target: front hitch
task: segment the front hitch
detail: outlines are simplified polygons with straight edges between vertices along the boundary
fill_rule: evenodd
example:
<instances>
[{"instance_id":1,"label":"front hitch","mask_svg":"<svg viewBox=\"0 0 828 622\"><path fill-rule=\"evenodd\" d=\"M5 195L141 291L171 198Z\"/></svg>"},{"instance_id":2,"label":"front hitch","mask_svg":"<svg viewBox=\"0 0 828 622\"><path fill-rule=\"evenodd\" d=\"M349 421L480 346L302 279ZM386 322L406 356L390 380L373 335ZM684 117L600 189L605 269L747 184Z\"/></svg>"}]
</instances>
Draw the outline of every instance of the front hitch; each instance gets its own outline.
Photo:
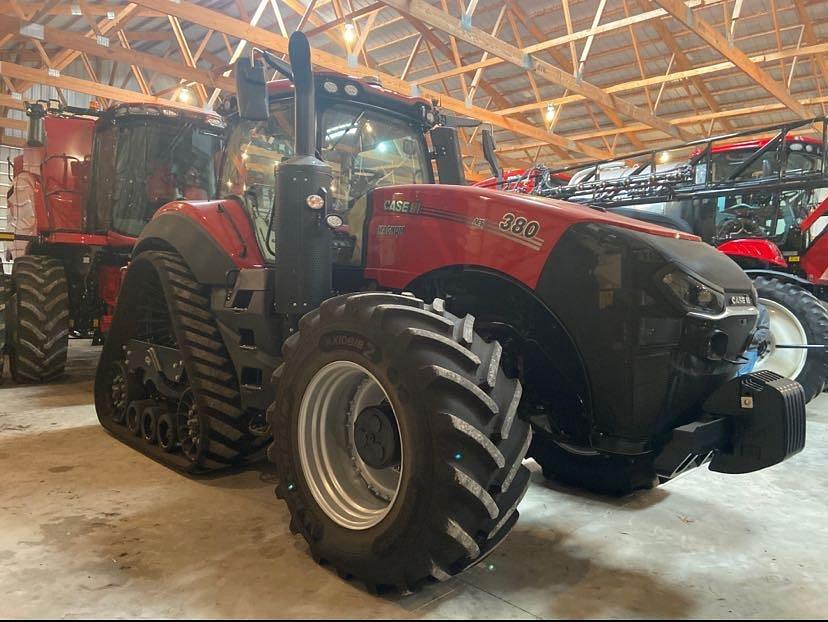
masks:
<instances>
[{"instance_id":1,"label":"front hitch","mask_svg":"<svg viewBox=\"0 0 828 622\"><path fill-rule=\"evenodd\" d=\"M709 462L709 468L714 471L735 474L753 472L779 463L801 451L805 444L805 398L803 388L796 382L769 371L761 371L732 379L711 395L703 405L705 415L698 420L674 429L670 440L655 460L655 466L660 480L666 481L689 469Z\"/></svg>"}]
</instances>

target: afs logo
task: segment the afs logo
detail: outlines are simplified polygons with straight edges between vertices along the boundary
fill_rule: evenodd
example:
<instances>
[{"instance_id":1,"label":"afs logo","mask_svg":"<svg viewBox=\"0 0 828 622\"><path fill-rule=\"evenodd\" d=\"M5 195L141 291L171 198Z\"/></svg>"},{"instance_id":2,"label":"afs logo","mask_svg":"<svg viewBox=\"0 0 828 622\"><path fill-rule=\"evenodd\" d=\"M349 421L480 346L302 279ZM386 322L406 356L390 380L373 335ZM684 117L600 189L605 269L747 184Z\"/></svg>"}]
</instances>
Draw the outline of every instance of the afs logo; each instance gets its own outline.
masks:
<instances>
[{"instance_id":1,"label":"afs logo","mask_svg":"<svg viewBox=\"0 0 828 622\"><path fill-rule=\"evenodd\" d=\"M406 214L416 214L420 213L421 207L421 203L418 201L411 201L400 199L393 199L384 201L384 210L388 212L392 212Z\"/></svg>"}]
</instances>

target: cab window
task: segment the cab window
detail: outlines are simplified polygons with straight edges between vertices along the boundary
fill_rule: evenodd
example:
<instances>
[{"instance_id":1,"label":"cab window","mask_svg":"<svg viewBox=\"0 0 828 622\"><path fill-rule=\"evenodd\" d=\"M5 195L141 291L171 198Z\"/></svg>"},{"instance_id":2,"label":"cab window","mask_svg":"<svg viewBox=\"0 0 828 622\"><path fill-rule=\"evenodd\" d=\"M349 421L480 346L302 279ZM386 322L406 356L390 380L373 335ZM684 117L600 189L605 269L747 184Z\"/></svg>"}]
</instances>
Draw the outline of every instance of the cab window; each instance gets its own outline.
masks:
<instances>
[{"instance_id":1,"label":"cab window","mask_svg":"<svg viewBox=\"0 0 828 622\"><path fill-rule=\"evenodd\" d=\"M264 122L238 121L229 139L220 182L220 190L223 195L235 195L241 198L255 230L259 246L265 256L273 259L275 255L273 236L269 234L272 205L276 180L275 175L276 168L282 160L293 156L293 101L281 101L272 105L269 120Z\"/></svg>"},{"instance_id":2,"label":"cab window","mask_svg":"<svg viewBox=\"0 0 828 622\"><path fill-rule=\"evenodd\" d=\"M321 118L321 157L332 167L333 179L331 188L332 210L342 216L346 226L340 234L335 258L341 263L360 264L362 255L362 239L368 204L366 195L375 188L392 185L424 183L429 181L430 169L426 155L422 129L408 121L380 111L361 108L348 104L339 104L326 109Z\"/></svg>"}]
</instances>

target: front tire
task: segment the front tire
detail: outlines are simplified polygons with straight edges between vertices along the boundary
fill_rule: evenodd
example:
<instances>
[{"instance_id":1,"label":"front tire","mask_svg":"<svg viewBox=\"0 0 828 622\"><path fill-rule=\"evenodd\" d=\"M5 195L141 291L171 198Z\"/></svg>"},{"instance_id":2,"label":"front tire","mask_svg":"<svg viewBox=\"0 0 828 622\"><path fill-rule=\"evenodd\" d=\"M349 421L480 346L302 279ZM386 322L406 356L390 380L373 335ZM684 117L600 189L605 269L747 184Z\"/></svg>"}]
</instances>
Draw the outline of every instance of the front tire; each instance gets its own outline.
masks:
<instances>
[{"instance_id":1,"label":"front tire","mask_svg":"<svg viewBox=\"0 0 828 622\"><path fill-rule=\"evenodd\" d=\"M304 535L315 559L332 564L342 575L356 577L373 587L388 586L411 590L429 577L443 581L486 556L499 544L517 520L516 508L528 485L529 471L521 464L532 436L529 424L515 416L522 389L518 381L507 378L500 367L500 344L483 341L473 330L473 317L458 318L446 312L440 299L430 306L413 297L381 293L356 293L330 299L301 319L299 331L284 343L285 362L274 374L278 398L268 413L275 440L268 453L281 475L277 494L287 502L291 515L291 529Z\"/></svg>"},{"instance_id":2,"label":"front tire","mask_svg":"<svg viewBox=\"0 0 828 622\"><path fill-rule=\"evenodd\" d=\"M63 265L58 260L45 256L26 255L15 259L12 271L14 294L10 302L12 306L8 347L12 378L19 383L37 383L54 381L64 374L67 359L70 309L69 305L68 282Z\"/></svg>"},{"instance_id":3,"label":"front tire","mask_svg":"<svg viewBox=\"0 0 828 622\"><path fill-rule=\"evenodd\" d=\"M770 315L769 342L765 350L759 357L753 371L770 370L800 382L805 392L806 403L810 401L822 392L828 376L828 349L777 349L776 344L797 345L828 345L828 312L819 300L801 287L775 279L759 276L754 281L760 304L764 305Z\"/></svg>"}]
</instances>

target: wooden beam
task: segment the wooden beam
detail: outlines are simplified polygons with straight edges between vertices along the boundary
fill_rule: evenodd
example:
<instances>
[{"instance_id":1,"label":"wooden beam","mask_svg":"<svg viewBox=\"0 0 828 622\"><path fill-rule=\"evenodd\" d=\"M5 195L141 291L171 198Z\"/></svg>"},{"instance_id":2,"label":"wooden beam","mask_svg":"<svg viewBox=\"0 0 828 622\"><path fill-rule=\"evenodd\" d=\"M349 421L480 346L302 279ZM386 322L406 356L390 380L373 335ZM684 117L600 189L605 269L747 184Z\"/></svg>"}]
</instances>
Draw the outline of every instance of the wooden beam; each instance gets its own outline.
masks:
<instances>
[{"instance_id":1,"label":"wooden beam","mask_svg":"<svg viewBox=\"0 0 828 622\"><path fill-rule=\"evenodd\" d=\"M648 22L669 15L664 9L655 9L641 14L631 16L609 22L592 28L579 31L551 39L545 37L538 43L522 48L525 53L530 54L567 45L572 41L577 41L583 39L625 28L635 24ZM507 62L498 57L490 58L481 65L466 65L444 73L441 77L449 77L476 70L479 66L488 67ZM728 0L690 0L687 6L710 6L723 3ZM433 81L432 75L421 79L422 84Z\"/></svg>"},{"instance_id":2,"label":"wooden beam","mask_svg":"<svg viewBox=\"0 0 828 622\"><path fill-rule=\"evenodd\" d=\"M642 109L608 93L602 89L588 82L581 80L553 65L527 54L522 50L499 39L480 29L473 27L464 27L457 18L428 4L423 0L382 0L388 5L448 34L489 52L505 60L522 69L530 69L538 76L591 100L622 115L639 121L671 136L686 141L693 140L693 136Z\"/></svg>"},{"instance_id":3,"label":"wooden beam","mask_svg":"<svg viewBox=\"0 0 828 622\"><path fill-rule=\"evenodd\" d=\"M92 39L75 32L69 32L44 26L44 41L49 44L95 57L129 65L137 65L151 71L172 77L205 84L213 88L221 88L225 90L234 90L234 80L227 78L215 77L208 71L192 68L180 63L167 60L156 55L111 45L105 46L99 44L96 39ZM5 25L19 30L20 22L16 18L0 16L0 29Z\"/></svg>"},{"instance_id":4,"label":"wooden beam","mask_svg":"<svg viewBox=\"0 0 828 622\"><path fill-rule=\"evenodd\" d=\"M683 24L731 62L760 86L791 110L802 119L810 118L808 112L790 93L784 85L777 82L766 72L756 64L752 62L746 54L728 42L727 38L722 35L706 21L697 15L681 0L653 0Z\"/></svg>"},{"instance_id":5,"label":"wooden beam","mask_svg":"<svg viewBox=\"0 0 828 622\"><path fill-rule=\"evenodd\" d=\"M55 76L44 70L19 65L5 61L0 61L0 74L15 79L27 81L34 84L42 84L87 94L125 102L148 103L170 106L193 111L198 111L201 109L157 97L145 95L135 91L114 87L65 75Z\"/></svg>"},{"instance_id":6,"label":"wooden beam","mask_svg":"<svg viewBox=\"0 0 828 622\"><path fill-rule=\"evenodd\" d=\"M723 61L713 64L677 72L666 75L655 76L614 85L606 88L607 92L614 93L636 90L640 88L685 80L697 76L702 76L725 71L734 67L733 63L729 61ZM788 49L781 52L773 52L751 56L750 60L755 63L765 63L796 56L807 56L828 53L828 43L821 43L816 45L795 49ZM501 109L500 113L506 115L517 114L531 110L544 108L550 104L557 106L585 100L585 96L573 95L565 97L557 98Z\"/></svg>"},{"instance_id":7,"label":"wooden beam","mask_svg":"<svg viewBox=\"0 0 828 622\"><path fill-rule=\"evenodd\" d=\"M11 96L4 94L0 94L0 106L7 108L12 108L18 110L25 110L25 104L22 99L17 99Z\"/></svg>"},{"instance_id":8,"label":"wooden beam","mask_svg":"<svg viewBox=\"0 0 828 622\"><path fill-rule=\"evenodd\" d=\"M770 103L714 112L696 114L672 119L670 120L677 125L690 125L720 119L740 117L787 110L786 106L781 103ZM612 136L629 130L638 131L645 131L651 129L642 124L634 124L621 128L606 128L596 131L583 132L570 137L576 140L592 140L598 138ZM516 145L505 145L497 149L503 153L523 151L543 144L536 142ZM828 96L805 98L800 101L805 106L816 106L828 103ZM819 116L817 112L810 116Z\"/></svg>"},{"instance_id":9,"label":"wooden beam","mask_svg":"<svg viewBox=\"0 0 828 622\"><path fill-rule=\"evenodd\" d=\"M12 129L20 131L26 131L28 127L28 122L24 120L13 119L2 117L0 117L0 128L8 129Z\"/></svg>"},{"instance_id":10,"label":"wooden beam","mask_svg":"<svg viewBox=\"0 0 828 622\"><path fill-rule=\"evenodd\" d=\"M136 4L148 8L165 11L180 18L252 43L278 53L287 53L287 39L275 33L184 0L173 2L162 0L138 0ZM422 97L438 99L443 107L454 112L472 117L518 134L558 146L573 152L584 153L590 157L601 158L611 157L607 152L582 143L578 143L523 122L507 118L497 113L475 106L467 107L464 102L428 89L420 89ZM342 73L365 77L377 75L386 87L404 94L412 93L412 85L394 76L363 65L352 66L338 56L315 48L312 52L312 60L317 66Z\"/></svg>"},{"instance_id":11,"label":"wooden beam","mask_svg":"<svg viewBox=\"0 0 828 622\"><path fill-rule=\"evenodd\" d=\"M0 145L22 149L26 144L24 139L22 138L6 136L0 136Z\"/></svg>"}]
</instances>

